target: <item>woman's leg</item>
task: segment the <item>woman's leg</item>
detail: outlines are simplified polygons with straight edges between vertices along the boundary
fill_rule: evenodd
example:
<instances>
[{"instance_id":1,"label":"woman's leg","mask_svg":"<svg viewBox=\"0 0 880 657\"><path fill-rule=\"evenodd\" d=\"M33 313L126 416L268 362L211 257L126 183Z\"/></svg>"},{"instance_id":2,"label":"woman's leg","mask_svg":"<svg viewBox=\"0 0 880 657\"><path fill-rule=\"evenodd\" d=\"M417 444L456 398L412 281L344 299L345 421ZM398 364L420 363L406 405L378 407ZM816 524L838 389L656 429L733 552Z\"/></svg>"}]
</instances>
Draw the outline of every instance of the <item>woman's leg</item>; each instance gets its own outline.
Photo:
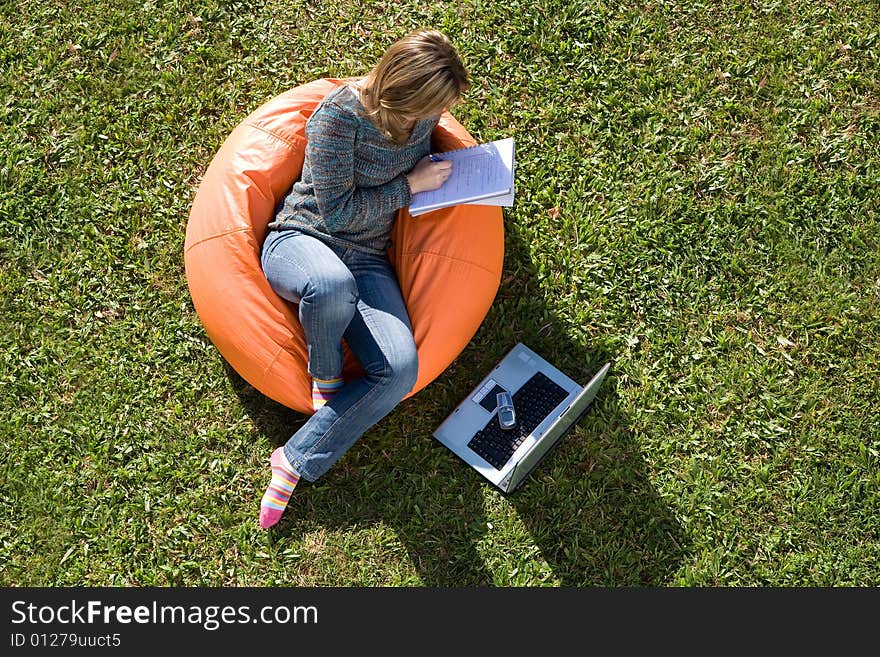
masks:
<instances>
[{"instance_id":1,"label":"woman's leg","mask_svg":"<svg viewBox=\"0 0 880 657\"><path fill-rule=\"evenodd\" d=\"M263 270L272 289L281 297L299 305L299 317L304 330L308 349L308 369L313 378L312 390L313 406L319 409L342 384L341 374L343 362L342 337L354 315L357 298L357 285L351 272L332 249L319 240L296 231L283 231L268 234L264 243L261 260ZM260 525L266 529L279 520L300 477L299 473L286 459L282 448L277 448L271 456L272 478L260 504Z\"/></svg>"},{"instance_id":2,"label":"woman's leg","mask_svg":"<svg viewBox=\"0 0 880 657\"><path fill-rule=\"evenodd\" d=\"M407 312L394 274L386 258L349 251L339 251L341 260L356 282L356 309L344 333L348 346L360 361L366 373L363 378L350 382L337 391L327 404L319 408L300 430L272 454L272 480L261 502L260 525L266 529L278 522L300 477L313 481L325 473L363 433L390 412L414 386L418 372L417 353Z\"/></svg>"},{"instance_id":3,"label":"woman's leg","mask_svg":"<svg viewBox=\"0 0 880 657\"><path fill-rule=\"evenodd\" d=\"M315 379L330 380L340 376L343 364L342 337L354 315L358 298L357 282L351 272L331 248L316 238L296 231L279 231L268 234L261 257L263 270L271 287L280 297L299 305L299 318L304 330L308 351L308 371Z\"/></svg>"},{"instance_id":4,"label":"woman's leg","mask_svg":"<svg viewBox=\"0 0 880 657\"><path fill-rule=\"evenodd\" d=\"M363 367L366 376L345 384L324 407L318 410L284 445L284 455L292 466L305 480L314 481L326 472L363 433L387 415L414 387L418 372L417 352L408 315L395 275L386 258L348 250L340 256L355 278L359 295L355 313L344 335L346 342Z\"/></svg>"}]
</instances>

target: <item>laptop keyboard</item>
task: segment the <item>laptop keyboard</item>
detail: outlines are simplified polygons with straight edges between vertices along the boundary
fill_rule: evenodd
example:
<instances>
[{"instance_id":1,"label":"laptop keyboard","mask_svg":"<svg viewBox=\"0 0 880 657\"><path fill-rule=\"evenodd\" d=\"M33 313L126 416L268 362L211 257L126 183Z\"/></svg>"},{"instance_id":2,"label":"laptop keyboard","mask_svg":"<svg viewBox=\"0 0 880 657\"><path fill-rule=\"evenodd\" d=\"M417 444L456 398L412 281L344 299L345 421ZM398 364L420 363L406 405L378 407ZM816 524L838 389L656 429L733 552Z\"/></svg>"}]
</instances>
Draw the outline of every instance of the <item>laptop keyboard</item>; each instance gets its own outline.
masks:
<instances>
[{"instance_id":1,"label":"laptop keyboard","mask_svg":"<svg viewBox=\"0 0 880 657\"><path fill-rule=\"evenodd\" d=\"M472 438L467 446L497 469L501 470L515 451L552 410L568 396L568 392L539 371L534 375L512 396L518 425L509 430L501 429L497 416L493 416L489 423Z\"/></svg>"}]
</instances>

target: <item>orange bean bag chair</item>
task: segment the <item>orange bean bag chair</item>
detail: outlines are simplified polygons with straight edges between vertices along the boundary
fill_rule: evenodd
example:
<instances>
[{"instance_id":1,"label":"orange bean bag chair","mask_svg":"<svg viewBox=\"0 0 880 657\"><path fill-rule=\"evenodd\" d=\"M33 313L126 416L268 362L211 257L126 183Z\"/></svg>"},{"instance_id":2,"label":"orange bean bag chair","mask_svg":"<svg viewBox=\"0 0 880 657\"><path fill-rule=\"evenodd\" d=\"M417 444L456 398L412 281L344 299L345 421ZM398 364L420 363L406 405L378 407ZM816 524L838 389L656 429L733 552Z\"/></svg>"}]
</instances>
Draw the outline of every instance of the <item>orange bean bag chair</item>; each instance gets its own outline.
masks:
<instances>
[{"instance_id":1,"label":"orange bean bag chair","mask_svg":"<svg viewBox=\"0 0 880 657\"><path fill-rule=\"evenodd\" d=\"M306 121L326 93L345 81L334 79L322 79L288 90L261 106L234 129L213 158L198 188L187 224L184 250L186 276L194 307L210 339L230 365L252 386L277 402L304 413L311 414L311 380L307 371L307 350L296 307L276 295L267 283L260 264L261 246L277 204L300 175L304 158ZM411 217L405 208L398 213L390 254L412 322L419 360L419 376L410 396L431 382L459 355L482 323L498 290L503 258L503 221L500 207L464 205ZM451 115L445 112L432 137L434 151L440 152L473 145L475 141ZM345 348L344 378L358 377L362 371L354 356Z\"/></svg>"}]
</instances>

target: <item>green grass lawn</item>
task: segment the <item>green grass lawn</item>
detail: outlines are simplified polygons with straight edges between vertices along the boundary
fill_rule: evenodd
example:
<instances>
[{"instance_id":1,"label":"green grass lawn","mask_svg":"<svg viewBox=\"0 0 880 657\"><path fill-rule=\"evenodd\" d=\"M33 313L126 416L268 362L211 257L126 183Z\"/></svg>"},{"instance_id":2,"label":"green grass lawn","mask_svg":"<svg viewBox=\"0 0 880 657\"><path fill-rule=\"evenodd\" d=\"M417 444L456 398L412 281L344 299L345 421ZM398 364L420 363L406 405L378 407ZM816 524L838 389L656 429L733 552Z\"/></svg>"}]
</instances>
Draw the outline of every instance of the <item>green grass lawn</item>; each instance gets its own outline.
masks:
<instances>
[{"instance_id":1,"label":"green grass lawn","mask_svg":"<svg viewBox=\"0 0 880 657\"><path fill-rule=\"evenodd\" d=\"M730 586L880 586L880 5L875 1L772 0L607 2L603 0L226 2L0 0L0 585ZM365 435L323 479L298 491L281 524L269 533L256 526L271 453L305 418L267 399L231 371L205 334L189 298L182 262L187 217L201 174L227 134L252 110L282 91L318 77L363 74L390 42L419 25L441 28L457 43L475 83L456 115L478 141L514 136L518 152L516 205L505 210L506 265L496 301L470 345L444 374ZM521 340L582 382L609 359L612 369L591 411L514 496L504 497L432 438L433 430L498 358Z\"/></svg>"}]
</instances>

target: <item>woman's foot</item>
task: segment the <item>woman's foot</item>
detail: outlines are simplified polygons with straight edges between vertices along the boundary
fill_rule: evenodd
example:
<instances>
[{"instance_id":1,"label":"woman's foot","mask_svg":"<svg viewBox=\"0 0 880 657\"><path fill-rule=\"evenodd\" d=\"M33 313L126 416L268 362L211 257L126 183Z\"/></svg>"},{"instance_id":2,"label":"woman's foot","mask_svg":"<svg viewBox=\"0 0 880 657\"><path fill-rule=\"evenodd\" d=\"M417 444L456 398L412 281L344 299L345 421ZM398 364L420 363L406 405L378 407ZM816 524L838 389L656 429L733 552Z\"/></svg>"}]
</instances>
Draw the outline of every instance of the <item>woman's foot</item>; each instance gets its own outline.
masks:
<instances>
[{"instance_id":1,"label":"woman's foot","mask_svg":"<svg viewBox=\"0 0 880 657\"><path fill-rule=\"evenodd\" d=\"M298 474L289 463L284 455L283 447L279 447L271 454L270 461L272 469L272 476L271 481L260 503L260 514L259 523L262 528L266 529L276 524L280 519L287 505L291 495L300 478Z\"/></svg>"},{"instance_id":2,"label":"woman's foot","mask_svg":"<svg viewBox=\"0 0 880 657\"><path fill-rule=\"evenodd\" d=\"M338 377L326 380L313 378L312 383L312 404L315 411L318 410L331 400L334 394L343 387L344 383L343 378Z\"/></svg>"}]
</instances>

